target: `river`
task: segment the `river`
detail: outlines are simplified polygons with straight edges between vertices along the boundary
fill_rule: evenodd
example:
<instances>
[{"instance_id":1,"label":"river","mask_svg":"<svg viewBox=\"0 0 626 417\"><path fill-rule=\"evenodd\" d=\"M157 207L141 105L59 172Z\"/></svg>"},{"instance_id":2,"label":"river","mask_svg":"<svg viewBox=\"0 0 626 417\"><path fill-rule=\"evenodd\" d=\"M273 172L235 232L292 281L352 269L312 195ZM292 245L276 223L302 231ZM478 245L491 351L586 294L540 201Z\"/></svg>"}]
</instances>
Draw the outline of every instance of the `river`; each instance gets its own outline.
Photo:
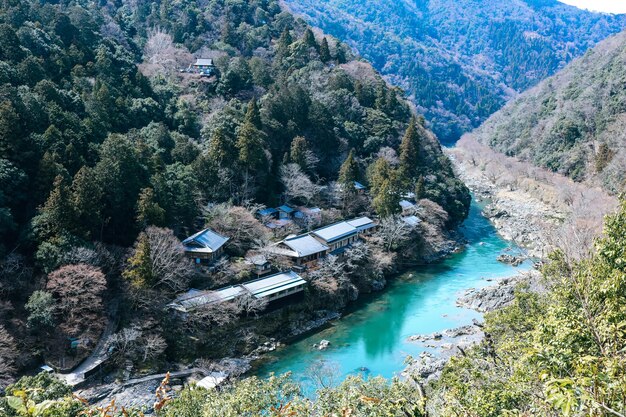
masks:
<instances>
[{"instance_id":1,"label":"river","mask_svg":"<svg viewBox=\"0 0 626 417\"><path fill-rule=\"evenodd\" d=\"M513 245L499 236L491 223L482 215L479 203L473 202L468 218L461 229L469 243L464 251L449 257L440 263L415 269L391 280L385 291L363 297L329 327L300 339L267 355L264 364L258 368L257 375L266 376L271 372L280 374L291 371L295 380L301 382L306 389L311 387L310 368L324 361L332 365L338 375L337 383L348 375L364 372L370 376L392 377L405 369L404 361L407 355L417 356L425 349L418 344L407 340L409 336L416 334L427 334L471 323L472 319L481 317L480 313L455 306L456 298L466 289L488 286L491 279L512 275L530 266L528 262L517 268L498 262L496 257ZM330 347L322 352L312 346L324 339L330 341Z\"/></svg>"}]
</instances>

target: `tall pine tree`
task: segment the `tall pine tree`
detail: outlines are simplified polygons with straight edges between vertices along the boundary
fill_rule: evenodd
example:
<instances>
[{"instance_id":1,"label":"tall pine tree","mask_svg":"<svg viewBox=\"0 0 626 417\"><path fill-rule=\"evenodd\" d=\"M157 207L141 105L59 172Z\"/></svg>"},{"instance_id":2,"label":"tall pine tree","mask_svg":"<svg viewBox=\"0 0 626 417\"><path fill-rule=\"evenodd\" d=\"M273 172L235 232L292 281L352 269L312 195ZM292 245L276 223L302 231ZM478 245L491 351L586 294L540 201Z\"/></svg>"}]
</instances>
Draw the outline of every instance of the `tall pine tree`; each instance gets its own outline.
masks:
<instances>
[{"instance_id":1,"label":"tall pine tree","mask_svg":"<svg viewBox=\"0 0 626 417\"><path fill-rule=\"evenodd\" d=\"M296 163L305 171L309 169L307 158L308 149L308 145L306 140L303 136L298 136L293 139L290 147L289 162Z\"/></svg>"},{"instance_id":2,"label":"tall pine tree","mask_svg":"<svg viewBox=\"0 0 626 417\"><path fill-rule=\"evenodd\" d=\"M319 46L311 29L308 27L305 31L302 39L305 45L306 45L317 50L319 49Z\"/></svg>"},{"instance_id":3,"label":"tall pine tree","mask_svg":"<svg viewBox=\"0 0 626 417\"><path fill-rule=\"evenodd\" d=\"M103 223L102 214L102 189L93 169L86 166L83 166L74 177L71 188L71 202L74 211L77 234L86 239L100 238L99 233Z\"/></svg>"},{"instance_id":4,"label":"tall pine tree","mask_svg":"<svg viewBox=\"0 0 626 417\"><path fill-rule=\"evenodd\" d=\"M151 247L149 238L145 233L141 233L137 240L133 254L128 260L128 267L123 271L122 275L135 287L142 288L150 287L155 283L154 274L152 269L151 254Z\"/></svg>"},{"instance_id":5,"label":"tall pine tree","mask_svg":"<svg viewBox=\"0 0 626 417\"><path fill-rule=\"evenodd\" d=\"M416 124L417 120L413 117L412 117L401 143L400 147L399 164L400 174L402 182L408 185L413 183L419 175L419 159L420 137Z\"/></svg>"},{"instance_id":6,"label":"tall pine tree","mask_svg":"<svg viewBox=\"0 0 626 417\"><path fill-rule=\"evenodd\" d=\"M355 153L353 148L344 162L341 167L339 173L339 182L342 186L345 192L349 193L354 192L355 188L354 182L358 180L359 174L359 169L358 164L354 155Z\"/></svg>"},{"instance_id":7,"label":"tall pine tree","mask_svg":"<svg viewBox=\"0 0 626 417\"><path fill-rule=\"evenodd\" d=\"M247 110L244 122L250 122L256 128L260 130L263 127L259 108L258 107L257 102L254 97L248 104Z\"/></svg>"},{"instance_id":8,"label":"tall pine tree","mask_svg":"<svg viewBox=\"0 0 626 417\"><path fill-rule=\"evenodd\" d=\"M385 158L380 157L369 167L368 172L373 207L380 216L385 217L392 215L400 211L399 201L401 200L398 173Z\"/></svg>"},{"instance_id":9,"label":"tall pine tree","mask_svg":"<svg viewBox=\"0 0 626 417\"><path fill-rule=\"evenodd\" d=\"M325 63L329 62L332 58L330 52L329 45L327 40L325 36L321 43L319 52L320 56L320 60Z\"/></svg>"}]
</instances>

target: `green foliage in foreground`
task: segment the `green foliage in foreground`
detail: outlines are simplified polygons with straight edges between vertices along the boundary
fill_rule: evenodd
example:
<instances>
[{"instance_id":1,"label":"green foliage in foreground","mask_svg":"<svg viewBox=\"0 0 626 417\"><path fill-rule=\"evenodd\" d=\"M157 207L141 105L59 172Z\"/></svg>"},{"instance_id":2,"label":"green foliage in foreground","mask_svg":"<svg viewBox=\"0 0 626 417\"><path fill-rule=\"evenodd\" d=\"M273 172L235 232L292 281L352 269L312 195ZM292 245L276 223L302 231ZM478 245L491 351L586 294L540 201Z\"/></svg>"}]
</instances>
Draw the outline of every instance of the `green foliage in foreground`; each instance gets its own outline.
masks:
<instances>
[{"instance_id":1,"label":"green foliage in foreground","mask_svg":"<svg viewBox=\"0 0 626 417\"><path fill-rule=\"evenodd\" d=\"M626 413L626 201L617 214L607 218L603 237L597 242L596 253L589 258L578 261L569 261L560 251L551 255L549 264L544 267L543 275L551 290L544 296L521 292L512 306L488 315L486 319L486 332L491 335L491 340L465 357L454 358L435 387L441 415L509 416L550 415L577 416L620 416Z\"/></svg>"}]
</instances>

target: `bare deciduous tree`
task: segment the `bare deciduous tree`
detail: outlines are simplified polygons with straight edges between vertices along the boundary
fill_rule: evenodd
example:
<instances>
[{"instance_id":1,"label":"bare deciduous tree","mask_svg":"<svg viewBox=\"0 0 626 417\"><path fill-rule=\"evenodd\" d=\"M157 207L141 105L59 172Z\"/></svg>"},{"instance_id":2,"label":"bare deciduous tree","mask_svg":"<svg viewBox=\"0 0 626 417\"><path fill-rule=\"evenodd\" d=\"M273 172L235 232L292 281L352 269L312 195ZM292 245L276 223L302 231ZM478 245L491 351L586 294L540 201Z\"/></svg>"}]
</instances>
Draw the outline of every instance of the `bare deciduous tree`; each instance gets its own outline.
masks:
<instances>
[{"instance_id":1,"label":"bare deciduous tree","mask_svg":"<svg viewBox=\"0 0 626 417\"><path fill-rule=\"evenodd\" d=\"M13 292L19 291L22 286L29 282L33 272L32 269L26 266L25 258L23 256L11 253L5 259L0 262L0 295L6 295Z\"/></svg>"},{"instance_id":2,"label":"bare deciduous tree","mask_svg":"<svg viewBox=\"0 0 626 417\"><path fill-rule=\"evenodd\" d=\"M301 199L308 203L319 195L320 187L311 181L309 177L304 173L298 164L287 164L280 167L281 181L285 187L285 195L288 200L293 199Z\"/></svg>"},{"instance_id":3,"label":"bare deciduous tree","mask_svg":"<svg viewBox=\"0 0 626 417\"><path fill-rule=\"evenodd\" d=\"M239 311L243 312L247 315L253 315L257 316L259 312L263 311L268 305L268 300L265 298L257 298L253 295L249 293L245 293L238 297L234 301Z\"/></svg>"},{"instance_id":4,"label":"bare deciduous tree","mask_svg":"<svg viewBox=\"0 0 626 417\"><path fill-rule=\"evenodd\" d=\"M389 147L383 147L378 151L377 158L384 158L389 164L393 166L397 166L399 163L399 158L396 151L393 148Z\"/></svg>"},{"instance_id":5,"label":"bare deciduous tree","mask_svg":"<svg viewBox=\"0 0 626 417\"><path fill-rule=\"evenodd\" d=\"M16 370L15 367L15 362L18 356L17 346L13 337L8 332L4 326L0 325L0 389L4 388L9 384L13 382L13 376Z\"/></svg>"},{"instance_id":6,"label":"bare deciduous tree","mask_svg":"<svg viewBox=\"0 0 626 417\"><path fill-rule=\"evenodd\" d=\"M141 342L140 349L142 353L142 361L144 362L148 360L154 359L162 355L167 347L167 343L163 337L157 334L150 334L142 338Z\"/></svg>"},{"instance_id":7,"label":"bare deciduous tree","mask_svg":"<svg viewBox=\"0 0 626 417\"><path fill-rule=\"evenodd\" d=\"M110 336L107 342L109 348L113 352L113 357L117 362L121 363L134 353L138 341L142 334L142 332L135 328L125 328L120 331Z\"/></svg>"},{"instance_id":8,"label":"bare deciduous tree","mask_svg":"<svg viewBox=\"0 0 626 417\"><path fill-rule=\"evenodd\" d=\"M228 248L242 255L249 249L253 247L257 241L269 240L269 231L254 217L261 206L257 205L252 205L245 207L223 203L206 206L203 211L207 222L207 226L217 231L225 236L229 237Z\"/></svg>"},{"instance_id":9,"label":"bare deciduous tree","mask_svg":"<svg viewBox=\"0 0 626 417\"><path fill-rule=\"evenodd\" d=\"M145 68L149 74L153 74L174 71L179 68L188 65L193 59L192 55L185 49L175 46L171 36L158 27L149 31L148 35L148 39L144 48L145 59L148 64Z\"/></svg>"},{"instance_id":10,"label":"bare deciduous tree","mask_svg":"<svg viewBox=\"0 0 626 417\"><path fill-rule=\"evenodd\" d=\"M377 232L378 237L382 239L386 251L390 251L407 240L414 229L414 226L409 225L400 215L393 215L395 216L390 216L381 220L380 226Z\"/></svg>"},{"instance_id":11,"label":"bare deciduous tree","mask_svg":"<svg viewBox=\"0 0 626 417\"><path fill-rule=\"evenodd\" d=\"M211 303L192 310L187 316L185 324L189 329L202 328L206 328L214 325L219 327L225 325L230 324L236 321L239 310L235 304L231 302L224 303Z\"/></svg>"},{"instance_id":12,"label":"bare deciduous tree","mask_svg":"<svg viewBox=\"0 0 626 417\"><path fill-rule=\"evenodd\" d=\"M170 229L159 228L151 226L144 231L150 246L150 255L151 269L155 280L154 285L167 287L174 291L180 291L186 289L194 272L192 264L185 256L183 249L179 241Z\"/></svg>"},{"instance_id":13,"label":"bare deciduous tree","mask_svg":"<svg viewBox=\"0 0 626 417\"><path fill-rule=\"evenodd\" d=\"M336 385L340 376L340 368L338 363L325 360L316 360L307 367L305 373L309 379L310 378L318 389L328 388Z\"/></svg>"},{"instance_id":14,"label":"bare deciduous tree","mask_svg":"<svg viewBox=\"0 0 626 417\"><path fill-rule=\"evenodd\" d=\"M84 264L62 266L48 276L47 290L51 292L57 300L57 317L62 331L70 335L77 336L89 330L99 333L104 326L105 316L103 301L102 297L106 288L106 278L99 268Z\"/></svg>"}]
</instances>

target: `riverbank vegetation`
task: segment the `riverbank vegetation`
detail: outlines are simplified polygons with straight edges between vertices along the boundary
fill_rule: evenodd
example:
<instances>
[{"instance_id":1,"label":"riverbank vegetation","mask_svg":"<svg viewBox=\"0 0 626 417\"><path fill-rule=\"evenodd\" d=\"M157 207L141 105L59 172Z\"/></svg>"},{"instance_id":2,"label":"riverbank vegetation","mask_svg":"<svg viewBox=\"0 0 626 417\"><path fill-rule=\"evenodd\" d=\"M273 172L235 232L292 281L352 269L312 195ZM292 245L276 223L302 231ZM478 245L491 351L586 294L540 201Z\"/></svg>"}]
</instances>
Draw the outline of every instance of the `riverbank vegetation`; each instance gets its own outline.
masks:
<instances>
[{"instance_id":1,"label":"riverbank vegetation","mask_svg":"<svg viewBox=\"0 0 626 417\"><path fill-rule=\"evenodd\" d=\"M223 387L219 391L189 387L179 397L158 402L157 415L181 417L203 415L213 416L270 415L322 416L331 414L381 416L534 416L620 416L626 412L626 351L624 330L626 297L626 202L622 202L618 212L606 218L603 236L596 241L594 253L580 260L569 259L560 251L555 251L542 269L542 276L549 290L542 294L531 293L519 287L513 305L486 315L484 327L486 338L479 346L460 353L447 364L440 379L424 386L416 378L403 382L374 378L366 381L351 376L336 388L322 387L315 400L305 399L289 376L273 377L267 380L252 378ZM24 379L6 392L15 396L24 396L35 404L49 398L56 407L78 410L85 407L62 389L33 391L34 387L57 386L45 374L35 379ZM4 397L0 405L13 416L20 402ZM71 415L50 413L45 416Z\"/></svg>"},{"instance_id":2,"label":"riverbank vegetation","mask_svg":"<svg viewBox=\"0 0 626 417\"><path fill-rule=\"evenodd\" d=\"M541 208L525 216L520 216L526 230L533 228L541 231L540 236L536 237L534 242L525 242L534 246L542 256L559 247L569 256L577 259L585 256L592 249L594 238L601 232L605 215L614 211L619 201L599 187L592 187L587 184L582 184L562 175L511 156L507 156L475 140L473 134L466 134L448 153L454 159L461 177L478 196L486 192L489 198L498 203L501 199L513 208L534 202ZM492 217L498 217L497 208ZM524 246L523 242L517 242Z\"/></svg>"}]
</instances>

